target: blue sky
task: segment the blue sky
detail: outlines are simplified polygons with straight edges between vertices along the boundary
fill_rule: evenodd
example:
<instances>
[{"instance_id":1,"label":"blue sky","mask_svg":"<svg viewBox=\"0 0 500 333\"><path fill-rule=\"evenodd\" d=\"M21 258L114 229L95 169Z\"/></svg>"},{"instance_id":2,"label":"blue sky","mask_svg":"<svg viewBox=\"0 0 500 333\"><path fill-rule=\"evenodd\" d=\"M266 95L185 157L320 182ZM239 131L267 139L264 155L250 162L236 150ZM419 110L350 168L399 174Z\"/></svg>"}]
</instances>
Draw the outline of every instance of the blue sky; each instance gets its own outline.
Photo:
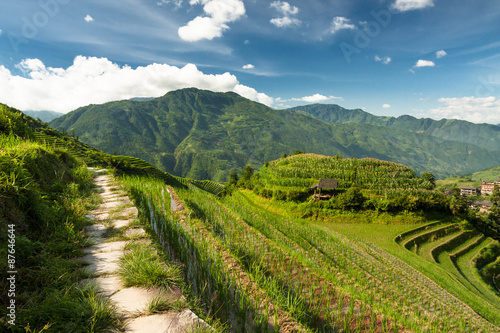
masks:
<instances>
[{"instance_id":1,"label":"blue sky","mask_svg":"<svg viewBox=\"0 0 500 333\"><path fill-rule=\"evenodd\" d=\"M169 91L191 86L218 91L234 91L248 98L279 108L318 102L338 104L347 108L360 108L377 115L398 116L406 113L417 117L454 118L477 122L500 123L500 2L496 0L366 0L292 1L230 0L86 0L18 0L0 3L0 101L24 110L48 110L67 112L84 105L134 97L157 97Z\"/></svg>"}]
</instances>

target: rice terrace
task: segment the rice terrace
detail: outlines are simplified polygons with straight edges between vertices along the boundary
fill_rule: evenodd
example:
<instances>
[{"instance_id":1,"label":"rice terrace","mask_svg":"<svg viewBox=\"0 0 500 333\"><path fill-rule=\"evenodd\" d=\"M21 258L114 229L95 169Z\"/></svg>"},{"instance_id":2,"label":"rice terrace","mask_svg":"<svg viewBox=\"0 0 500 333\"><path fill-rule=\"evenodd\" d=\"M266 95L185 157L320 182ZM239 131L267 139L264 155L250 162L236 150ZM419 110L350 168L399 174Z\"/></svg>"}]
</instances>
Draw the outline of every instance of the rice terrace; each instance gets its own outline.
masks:
<instances>
[{"instance_id":1,"label":"rice terrace","mask_svg":"<svg viewBox=\"0 0 500 333\"><path fill-rule=\"evenodd\" d=\"M0 4L0 305L0 333L500 333L500 1L436 0L132 0L81 1L59 0L10 0Z\"/></svg>"},{"instance_id":2,"label":"rice terrace","mask_svg":"<svg viewBox=\"0 0 500 333\"><path fill-rule=\"evenodd\" d=\"M210 181L197 181L170 175L137 158L105 154L64 133L59 133L14 109L2 106L4 156L12 156L11 164L31 149L68 153L78 165L107 166L139 210L139 221L162 249L165 259L179 264L191 295L197 299L197 312L218 330L270 332L497 332L500 324L500 301L498 285L498 236L488 220L496 213L480 214L467 208L465 197L436 190L436 181L431 174L418 175L410 168L397 163L368 158L361 159L307 154L300 151L266 163L256 172L249 164L239 173L233 172L225 185ZM21 311L18 316L35 325L42 324L45 316ZM23 172L38 172L30 165L24 166ZM4 193L10 193L9 184L4 177ZM14 148L13 142L19 142L25 151ZM25 311L36 311L26 302ZM31 224L29 215L22 219ZM77 282L81 275L71 277ZM15 137L23 132L24 139Z\"/></svg>"}]
</instances>

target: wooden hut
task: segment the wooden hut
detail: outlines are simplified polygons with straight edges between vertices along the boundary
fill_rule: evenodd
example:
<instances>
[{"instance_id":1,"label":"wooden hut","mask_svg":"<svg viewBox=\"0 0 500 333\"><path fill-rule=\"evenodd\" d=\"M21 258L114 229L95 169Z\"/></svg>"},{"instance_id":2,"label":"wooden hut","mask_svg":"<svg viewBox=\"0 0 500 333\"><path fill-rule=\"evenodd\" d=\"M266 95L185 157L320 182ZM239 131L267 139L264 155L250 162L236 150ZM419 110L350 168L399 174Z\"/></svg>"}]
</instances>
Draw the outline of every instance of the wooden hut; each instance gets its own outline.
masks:
<instances>
[{"instance_id":1,"label":"wooden hut","mask_svg":"<svg viewBox=\"0 0 500 333\"><path fill-rule=\"evenodd\" d=\"M338 186L338 180L336 179L324 179L320 178L318 183L311 186L312 187L309 188L314 189L314 193L313 198L320 199L325 198L327 199L331 197L331 195L323 196L321 196L321 190L324 189L336 189Z\"/></svg>"}]
</instances>

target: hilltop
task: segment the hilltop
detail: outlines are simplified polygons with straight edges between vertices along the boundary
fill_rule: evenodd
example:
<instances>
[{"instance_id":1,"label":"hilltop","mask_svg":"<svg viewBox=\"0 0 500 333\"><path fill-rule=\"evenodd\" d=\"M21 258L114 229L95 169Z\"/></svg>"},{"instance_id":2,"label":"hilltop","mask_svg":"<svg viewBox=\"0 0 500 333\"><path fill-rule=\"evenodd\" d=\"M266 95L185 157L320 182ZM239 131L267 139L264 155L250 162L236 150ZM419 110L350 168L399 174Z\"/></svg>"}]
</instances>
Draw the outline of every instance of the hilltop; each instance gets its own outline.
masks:
<instances>
[{"instance_id":1,"label":"hilltop","mask_svg":"<svg viewBox=\"0 0 500 333\"><path fill-rule=\"evenodd\" d=\"M273 109L242 97L234 93L218 93L190 88L170 92L159 98L141 102L128 100L82 107L49 123L55 128L73 133L83 141L96 147L107 153L134 156L145 160L163 170L178 176L219 181L226 181L231 170L240 170L248 163L259 169L265 162L277 159L285 153L289 154L298 149L304 152L360 158L368 157L405 164L420 173L429 171L442 178L452 175L473 172L483 168L500 164L500 155L474 145L441 139L434 136L369 124L355 123L333 124L298 113Z\"/></svg>"}]
</instances>

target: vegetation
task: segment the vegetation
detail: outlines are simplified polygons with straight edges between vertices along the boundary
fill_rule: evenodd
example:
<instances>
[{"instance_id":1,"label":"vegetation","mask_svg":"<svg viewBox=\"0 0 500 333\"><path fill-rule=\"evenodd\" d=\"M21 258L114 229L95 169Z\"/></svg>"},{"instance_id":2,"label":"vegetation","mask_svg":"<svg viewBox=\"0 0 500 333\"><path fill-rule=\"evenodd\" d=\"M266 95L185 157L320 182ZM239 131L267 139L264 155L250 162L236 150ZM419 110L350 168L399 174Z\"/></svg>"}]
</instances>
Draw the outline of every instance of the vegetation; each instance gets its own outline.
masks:
<instances>
[{"instance_id":1,"label":"vegetation","mask_svg":"<svg viewBox=\"0 0 500 333\"><path fill-rule=\"evenodd\" d=\"M212 181L200 181L172 176L137 158L105 154L63 133L59 133L15 110L1 106L0 111L0 209L3 229L14 220L16 225L19 283L17 331L60 331L103 332L118 326L111 307L100 299L93 289L78 289L75 284L84 277L73 260L86 240L80 231L87 221L81 216L96 201L90 190L91 181L86 165L103 165L113 168L139 210L140 221L147 223L159 246L154 251L136 242L129 246L131 251L123 260L122 273L128 285L167 287L183 278L200 300L200 306L208 317L216 317L235 331L271 332L282 331L349 332L497 332L500 325L500 298L498 292L498 242L491 238L499 235L499 197L490 197L496 206L488 216L469 209L467 200L458 196L448 197L436 190L433 169L422 169L420 176L412 169L401 164L370 158L359 159L305 154L299 144L286 151L291 156L268 162L258 171L247 157L225 169L230 182L225 187ZM272 123L276 112L283 115L285 129L306 116L291 116L253 104L233 94L215 94L184 90L173 94L177 99L157 99L148 101L186 110L182 117L178 114L170 120L189 123L191 116L197 119L195 128L210 129L203 135L193 131L178 144L192 154L188 164L201 170L204 160L196 155L210 150L193 140L218 129L209 115L237 116L234 105L247 108L248 115L267 111ZM226 118L226 125L236 126L230 136L244 136L247 130L259 139L265 132L248 117L247 122ZM328 200L312 200L311 186L320 178L338 178L338 188L322 192L331 196ZM150 313L185 307L185 303L166 302L155 298L146 311ZM2 249L8 249L5 229L0 239ZM164 256L177 264L170 266L162 263ZM84 110L68 117L86 117ZM224 105L220 108L208 108L207 105ZM354 131L345 137L359 137ZM283 149L271 152L282 156ZM313 123L304 122L305 130ZM2 302L9 299L2 293Z\"/></svg>"},{"instance_id":2,"label":"vegetation","mask_svg":"<svg viewBox=\"0 0 500 333\"><path fill-rule=\"evenodd\" d=\"M500 177L500 165L491 168L475 172L474 173L460 176L456 176L449 178L436 181L436 185L438 189L443 191L447 188L459 188L463 186L472 186L476 187L481 186L481 181L485 180L488 181L494 181Z\"/></svg>"},{"instance_id":3,"label":"vegetation","mask_svg":"<svg viewBox=\"0 0 500 333\"><path fill-rule=\"evenodd\" d=\"M86 238L80 231L88 223L83 214L96 205L97 199L92 190L92 177L85 164L80 163L66 151L32 141L34 130L43 127L41 123L23 115L19 111L0 105L0 252L4 259L0 263L0 269L3 280L16 276L11 288L2 288L1 299L3 305L15 301L15 319L8 307L2 307L0 325L6 330L14 332L95 332L119 326L111 303L101 298L91 287L80 288L77 283L85 277L79 269L79 264L71 259L81 255L80 249L86 244ZM11 233L16 238L6 237ZM16 274L7 274L13 270Z\"/></svg>"},{"instance_id":4,"label":"vegetation","mask_svg":"<svg viewBox=\"0 0 500 333\"><path fill-rule=\"evenodd\" d=\"M49 124L57 129L75 133L81 140L108 153L138 157L165 171L177 176L227 182L231 171L241 170L247 163L258 169L266 162L297 151L310 152L332 156L337 155L359 158L368 157L405 164L420 173L430 171L438 178L472 172L500 164L500 155L491 150L469 143L456 142L464 133L450 135L446 140L431 135L361 123L332 124L300 113L272 109L244 98L234 93L218 93L193 89L184 89L171 92L162 97L142 102L129 100L83 107L54 120ZM473 137L482 137L483 130L473 132Z\"/></svg>"},{"instance_id":5,"label":"vegetation","mask_svg":"<svg viewBox=\"0 0 500 333\"><path fill-rule=\"evenodd\" d=\"M263 330L262 322L272 331L280 329L292 319L297 324L311 330L390 331L409 329L417 332L478 330L493 331L497 329L479 316L459 299L411 267L374 245L349 239L313 226L302 220L285 218L263 207L244 191L239 191L220 199L201 191L178 190L178 194L188 206L183 217L171 213L165 205L163 187L152 188L146 179L126 179L140 206L144 208L144 216L163 238L170 254L185 264L185 272L193 287L202 297L208 309L212 305L220 309L218 314L226 320L237 318L230 324L236 331L252 323L254 330ZM493 322L499 322L500 315L496 309L472 302L476 310Z\"/></svg>"},{"instance_id":6,"label":"vegetation","mask_svg":"<svg viewBox=\"0 0 500 333\"><path fill-rule=\"evenodd\" d=\"M418 119L408 115L404 115L396 118L392 117L376 116L359 109L352 110L348 110L336 105L329 105L315 104L291 108L286 111L308 115L317 119L336 124L351 123L358 123L375 125L393 129L405 130L410 132L426 134L447 140L457 141L496 151L500 150L500 127L489 124L477 124L461 120L451 119L443 119L438 121L427 118Z\"/></svg>"}]
</instances>

